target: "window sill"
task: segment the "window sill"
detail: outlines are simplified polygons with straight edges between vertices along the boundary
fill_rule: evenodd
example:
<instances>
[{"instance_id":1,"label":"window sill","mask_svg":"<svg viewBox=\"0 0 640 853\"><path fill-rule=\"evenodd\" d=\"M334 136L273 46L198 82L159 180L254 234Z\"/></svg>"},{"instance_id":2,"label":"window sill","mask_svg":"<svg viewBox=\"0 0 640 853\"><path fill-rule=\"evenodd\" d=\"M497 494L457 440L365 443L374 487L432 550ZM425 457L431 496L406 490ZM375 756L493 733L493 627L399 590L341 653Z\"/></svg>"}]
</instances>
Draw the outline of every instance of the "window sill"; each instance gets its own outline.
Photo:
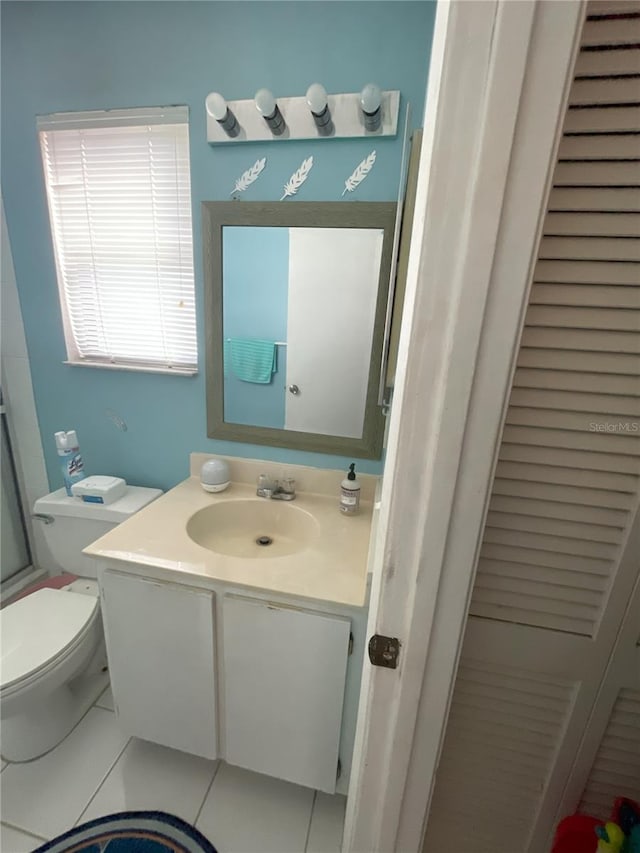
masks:
<instances>
[{"instance_id":1,"label":"window sill","mask_svg":"<svg viewBox=\"0 0 640 853\"><path fill-rule=\"evenodd\" d=\"M132 372L160 374L176 376L185 376L189 377L197 375L198 371L197 368L180 368L156 367L149 365L137 365L115 364L100 362L94 362L89 360L77 361L66 360L63 363L69 366Z\"/></svg>"}]
</instances>

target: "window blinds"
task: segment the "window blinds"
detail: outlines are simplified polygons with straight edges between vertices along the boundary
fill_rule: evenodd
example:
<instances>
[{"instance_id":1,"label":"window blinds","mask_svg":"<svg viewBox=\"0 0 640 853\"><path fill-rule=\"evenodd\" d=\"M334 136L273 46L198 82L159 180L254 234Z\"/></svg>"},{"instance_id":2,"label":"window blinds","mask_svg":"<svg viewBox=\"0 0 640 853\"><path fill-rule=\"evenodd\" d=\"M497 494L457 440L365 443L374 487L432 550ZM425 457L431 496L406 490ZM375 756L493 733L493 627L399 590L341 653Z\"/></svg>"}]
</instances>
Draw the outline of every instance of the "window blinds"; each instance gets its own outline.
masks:
<instances>
[{"instance_id":1,"label":"window blinds","mask_svg":"<svg viewBox=\"0 0 640 853\"><path fill-rule=\"evenodd\" d=\"M38 123L68 356L69 362L193 373L197 366L187 107L62 114L38 118Z\"/></svg>"}]
</instances>

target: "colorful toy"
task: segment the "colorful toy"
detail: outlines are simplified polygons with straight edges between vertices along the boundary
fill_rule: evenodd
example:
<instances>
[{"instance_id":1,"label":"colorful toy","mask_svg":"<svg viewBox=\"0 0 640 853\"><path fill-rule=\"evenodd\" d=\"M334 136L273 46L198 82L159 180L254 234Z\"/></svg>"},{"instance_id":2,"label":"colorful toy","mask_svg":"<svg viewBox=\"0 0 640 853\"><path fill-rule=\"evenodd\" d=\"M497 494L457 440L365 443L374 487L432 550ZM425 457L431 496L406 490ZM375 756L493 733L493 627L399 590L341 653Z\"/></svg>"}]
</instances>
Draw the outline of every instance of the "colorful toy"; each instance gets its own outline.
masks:
<instances>
[{"instance_id":1,"label":"colorful toy","mask_svg":"<svg viewBox=\"0 0 640 853\"><path fill-rule=\"evenodd\" d=\"M622 797L615 801L611 817L612 821L618 824L626 836L630 836L634 827L640 823L640 805L629 799Z\"/></svg>"},{"instance_id":2,"label":"colorful toy","mask_svg":"<svg viewBox=\"0 0 640 853\"><path fill-rule=\"evenodd\" d=\"M625 835L620 827L616 824L612 822L608 822L603 826L597 826L595 832L598 838L597 853L620 853L625 840Z\"/></svg>"},{"instance_id":3,"label":"colorful toy","mask_svg":"<svg viewBox=\"0 0 640 853\"><path fill-rule=\"evenodd\" d=\"M566 817L560 821L555 834L551 853L640 853L640 803L625 797L619 797L615 801L611 814L610 822L603 825L602 821L590 816L577 814Z\"/></svg>"},{"instance_id":4,"label":"colorful toy","mask_svg":"<svg viewBox=\"0 0 640 853\"><path fill-rule=\"evenodd\" d=\"M640 824L636 824L633 828L628 838L627 843L625 849L625 853L640 853Z\"/></svg>"},{"instance_id":5,"label":"colorful toy","mask_svg":"<svg viewBox=\"0 0 640 853\"><path fill-rule=\"evenodd\" d=\"M597 839L595 833L596 827L602 823L595 818L584 815L572 815L563 819L558 826L551 853L596 853L596 847Z\"/></svg>"}]
</instances>

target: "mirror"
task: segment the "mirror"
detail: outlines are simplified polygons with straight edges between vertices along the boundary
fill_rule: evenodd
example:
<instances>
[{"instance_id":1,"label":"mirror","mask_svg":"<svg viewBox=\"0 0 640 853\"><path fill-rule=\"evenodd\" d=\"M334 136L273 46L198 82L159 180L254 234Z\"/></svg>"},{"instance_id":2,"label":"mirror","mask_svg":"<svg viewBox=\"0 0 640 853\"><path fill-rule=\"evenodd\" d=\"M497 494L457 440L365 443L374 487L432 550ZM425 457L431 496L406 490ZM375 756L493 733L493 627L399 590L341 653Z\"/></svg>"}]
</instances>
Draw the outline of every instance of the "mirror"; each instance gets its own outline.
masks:
<instances>
[{"instance_id":1,"label":"mirror","mask_svg":"<svg viewBox=\"0 0 640 853\"><path fill-rule=\"evenodd\" d=\"M377 403L396 211L395 203L301 203L203 202L203 231L205 290L207 408L209 437L379 459L382 450L383 418Z\"/></svg>"}]
</instances>

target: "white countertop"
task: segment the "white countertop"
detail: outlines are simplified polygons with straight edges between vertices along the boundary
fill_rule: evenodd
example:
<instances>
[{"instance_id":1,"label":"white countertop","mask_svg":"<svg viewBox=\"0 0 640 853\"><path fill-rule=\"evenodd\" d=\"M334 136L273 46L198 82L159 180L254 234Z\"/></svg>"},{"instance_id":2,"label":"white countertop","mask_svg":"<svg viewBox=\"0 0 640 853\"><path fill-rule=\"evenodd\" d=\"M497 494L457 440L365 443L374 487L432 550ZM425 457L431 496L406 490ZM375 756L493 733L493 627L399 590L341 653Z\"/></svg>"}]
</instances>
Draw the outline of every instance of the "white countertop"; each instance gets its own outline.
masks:
<instances>
[{"instance_id":1,"label":"white countertop","mask_svg":"<svg viewBox=\"0 0 640 853\"><path fill-rule=\"evenodd\" d=\"M256 498L255 485L234 482L223 493L211 494L203 490L197 477L192 476L90 545L84 552L96 558L121 561L168 571L174 580L184 576L184 583L194 583L206 579L257 590L357 607L365 605L367 568L372 516L372 502L362 501L359 515L347 516L338 510L339 496L299 491L293 505L312 513L319 525L319 535L305 548L291 555L269 558L232 557L211 551L197 544L186 534L187 522L194 513L215 503Z\"/></svg>"}]
</instances>

